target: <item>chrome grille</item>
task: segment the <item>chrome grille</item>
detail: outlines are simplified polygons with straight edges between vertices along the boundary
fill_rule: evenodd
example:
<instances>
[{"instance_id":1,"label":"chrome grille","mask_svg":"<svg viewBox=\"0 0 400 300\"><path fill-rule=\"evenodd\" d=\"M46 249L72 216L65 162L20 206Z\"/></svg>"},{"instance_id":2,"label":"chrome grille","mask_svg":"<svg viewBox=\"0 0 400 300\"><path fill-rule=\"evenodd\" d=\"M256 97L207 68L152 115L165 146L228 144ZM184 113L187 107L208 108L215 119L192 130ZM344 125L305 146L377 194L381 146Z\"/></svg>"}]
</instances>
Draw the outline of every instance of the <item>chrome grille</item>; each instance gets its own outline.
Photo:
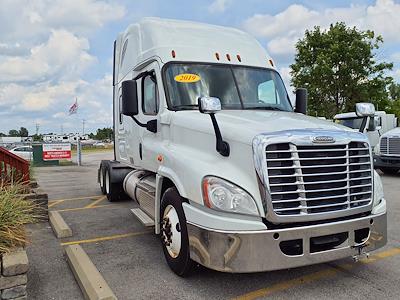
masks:
<instances>
[{"instance_id":1,"label":"chrome grille","mask_svg":"<svg viewBox=\"0 0 400 300\"><path fill-rule=\"evenodd\" d=\"M296 145L292 143L280 143L267 145L265 149L266 153L267 175L272 205L275 214L282 216L311 215L321 213L342 211L364 207L370 205L372 198L372 175L369 144L364 142L351 142L341 145Z\"/></svg>"},{"instance_id":2,"label":"chrome grille","mask_svg":"<svg viewBox=\"0 0 400 300\"><path fill-rule=\"evenodd\" d=\"M380 152L383 154L388 154L388 139L387 137L383 137L381 138L380 147Z\"/></svg>"},{"instance_id":3,"label":"chrome grille","mask_svg":"<svg viewBox=\"0 0 400 300\"><path fill-rule=\"evenodd\" d=\"M400 137L382 137L380 143L380 153L384 155L400 155Z\"/></svg>"}]
</instances>

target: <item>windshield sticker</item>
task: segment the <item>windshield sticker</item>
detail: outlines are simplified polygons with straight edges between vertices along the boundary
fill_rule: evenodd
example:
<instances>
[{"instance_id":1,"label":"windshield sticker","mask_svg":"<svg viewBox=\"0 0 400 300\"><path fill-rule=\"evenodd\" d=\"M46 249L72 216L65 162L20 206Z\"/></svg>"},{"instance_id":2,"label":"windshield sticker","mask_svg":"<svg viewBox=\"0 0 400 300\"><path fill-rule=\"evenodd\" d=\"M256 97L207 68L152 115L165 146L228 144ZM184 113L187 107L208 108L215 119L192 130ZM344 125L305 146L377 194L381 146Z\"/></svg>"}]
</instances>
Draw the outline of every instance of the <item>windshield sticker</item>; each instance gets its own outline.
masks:
<instances>
[{"instance_id":1,"label":"windshield sticker","mask_svg":"<svg viewBox=\"0 0 400 300\"><path fill-rule=\"evenodd\" d=\"M183 74L179 74L174 77L174 79L176 82L187 83L193 83L198 81L202 78L198 75L194 74L185 73Z\"/></svg>"}]
</instances>

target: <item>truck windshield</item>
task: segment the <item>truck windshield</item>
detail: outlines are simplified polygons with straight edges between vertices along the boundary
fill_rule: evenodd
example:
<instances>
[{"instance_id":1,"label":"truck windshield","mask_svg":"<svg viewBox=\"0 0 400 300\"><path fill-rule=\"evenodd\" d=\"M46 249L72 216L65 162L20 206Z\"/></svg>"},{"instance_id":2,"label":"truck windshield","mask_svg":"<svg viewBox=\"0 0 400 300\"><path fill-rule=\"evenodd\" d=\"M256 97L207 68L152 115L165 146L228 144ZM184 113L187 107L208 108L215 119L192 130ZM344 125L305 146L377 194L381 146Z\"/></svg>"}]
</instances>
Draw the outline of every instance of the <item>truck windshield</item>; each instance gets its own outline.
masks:
<instances>
[{"instance_id":1,"label":"truck windshield","mask_svg":"<svg viewBox=\"0 0 400 300\"><path fill-rule=\"evenodd\" d=\"M293 111L285 88L281 78L276 71L267 69L225 65L187 64L172 64L166 67L165 73L169 105L170 109L179 110L197 109L198 103L198 98L202 96L208 96L220 98L222 109L251 109L270 110Z\"/></svg>"},{"instance_id":2,"label":"truck windshield","mask_svg":"<svg viewBox=\"0 0 400 300\"><path fill-rule=\"evenodd\" d=\"M354 117L352 118L347 118L339 119L335 119L336 124L337 123L353 129L359 129L361 126L363 118L361 117ZM378 122L379 117L375 117L371 120L370 121L369 119L367 131L374 131Z\"/></svg>"}]
</instances>

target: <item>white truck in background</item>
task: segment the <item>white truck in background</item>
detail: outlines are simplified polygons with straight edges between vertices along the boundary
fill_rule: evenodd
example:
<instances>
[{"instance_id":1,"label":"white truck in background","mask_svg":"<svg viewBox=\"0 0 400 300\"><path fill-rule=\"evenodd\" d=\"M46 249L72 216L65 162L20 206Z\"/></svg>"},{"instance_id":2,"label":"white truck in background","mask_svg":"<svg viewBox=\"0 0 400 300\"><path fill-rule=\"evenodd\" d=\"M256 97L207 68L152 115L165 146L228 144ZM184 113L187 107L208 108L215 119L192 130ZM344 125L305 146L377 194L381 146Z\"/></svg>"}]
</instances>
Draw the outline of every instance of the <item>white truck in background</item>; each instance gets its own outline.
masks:
<instances>
[{"instance_id":1,"label":"white truck in background","mask_svg":"<svg viewBox=\"0 0 400 300\"><path fill-rule=\"evenodd\" d=\"M368 119L367 126L366 124L365 132L367 136L373 149L375 148L379 141L380 136L386 132L396 127L397 127L397 119L394 114L388 114L384 111L376 111L374 116ZM338 114L334 116L334 122L348 127L357 130L359 130L362 123L363 117L359 116L354 112L348 112L344 113Z\"/></svg>"},{"instance_id":2,"label":"white truck in background","mask_svg":"<svg viewBox=\"0 0 400 300\"><path fill-rule=\"evenodd\" d=\"M378 144L375 148L374 153L374 168L378 169L387 174L397 174L400 169L400 128L398 127L388 131L381 136Z\"/></svg>"},{"instance_id":3,"label":"white truck in background","mask_svg":"<svg viewBox=\"0 0 400 300\"><path fill-rule=\"evenodd\" d=\"M298 89L296 93L296 108L292 107L282 80L272 59L254 38L239 30L191 22L147 18L130 26L118 36L114 44L113 108L115 141L114 161L101 161L98 173L99 186L111 202L130 197L139 204L131 211L145 226L154 226L154 232L160 236L166 261L172 270L181 277L188 274L194 261L214 270L226 272L254 272L289 268L325 262L351 256L356 257L386 245L386 203L380 178L373 169L371 148L365 135L340 125L306 116L306 90ZM358 106L358 112L366 118L374 113L368 103Z\"/></svg>"}]
</instances>

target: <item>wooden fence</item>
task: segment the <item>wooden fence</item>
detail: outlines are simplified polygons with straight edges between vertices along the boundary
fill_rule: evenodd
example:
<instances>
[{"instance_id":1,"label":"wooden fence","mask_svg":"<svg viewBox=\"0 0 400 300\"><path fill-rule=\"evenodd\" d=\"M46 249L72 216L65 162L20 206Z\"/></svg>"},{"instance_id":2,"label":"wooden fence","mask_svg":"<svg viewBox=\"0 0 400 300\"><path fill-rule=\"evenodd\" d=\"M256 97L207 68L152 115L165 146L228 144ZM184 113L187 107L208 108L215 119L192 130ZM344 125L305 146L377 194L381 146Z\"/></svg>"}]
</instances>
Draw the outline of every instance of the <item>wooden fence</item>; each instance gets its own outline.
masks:
<instances>
[{"instance_id":1,"label":"wooden fence","mask_svg":"<svg viewBox=\"0 0 400 300\"><path fill-rule=\"evenodd\" d=\"M29 182L30 178L30 162L10 152L4 148L0 147L0 185L11 184L17 182Z\"/></svg>"}]
</instances>

